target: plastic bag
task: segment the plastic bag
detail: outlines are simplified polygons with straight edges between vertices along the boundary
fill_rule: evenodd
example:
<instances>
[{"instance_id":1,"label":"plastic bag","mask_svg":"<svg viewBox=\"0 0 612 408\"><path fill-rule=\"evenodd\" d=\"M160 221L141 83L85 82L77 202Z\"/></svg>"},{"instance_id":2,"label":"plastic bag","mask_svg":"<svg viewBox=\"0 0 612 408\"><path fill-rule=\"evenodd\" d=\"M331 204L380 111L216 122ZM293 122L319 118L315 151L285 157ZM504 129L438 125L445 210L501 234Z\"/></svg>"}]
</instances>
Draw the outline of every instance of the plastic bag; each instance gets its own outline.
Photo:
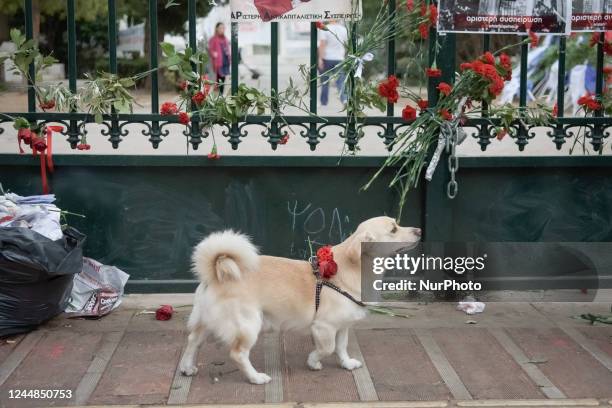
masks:
<instances>
[{"instance_id":1,"label":"plastic bag","mask_svg":"<svg viewBox=\"0 0 612 408\"><path fill-rule=\"evenodd\" d=\"M74 277L74 284L71 299L65 311L71 315L70 317L100 317L106 315L120 305L125 284L129 278L128 274L113 266L104 265L97 261L89 258L83 258L83 264L82 271Z\"/></svg>"},{"instance_id":2,"label":"plastic bag","mask_svg":"<svg viewBox=\"0 0 612 408\"><path fill-rule=\"evenodd\" d=\"M72 227L65 230L62 239L53 241L28 228L9 227L0 229L0 337L33 331L37 326L63 312L70 298L74 275L81 271L83 262L82 247L86 237Z\"/></svg>"}]
</instances>

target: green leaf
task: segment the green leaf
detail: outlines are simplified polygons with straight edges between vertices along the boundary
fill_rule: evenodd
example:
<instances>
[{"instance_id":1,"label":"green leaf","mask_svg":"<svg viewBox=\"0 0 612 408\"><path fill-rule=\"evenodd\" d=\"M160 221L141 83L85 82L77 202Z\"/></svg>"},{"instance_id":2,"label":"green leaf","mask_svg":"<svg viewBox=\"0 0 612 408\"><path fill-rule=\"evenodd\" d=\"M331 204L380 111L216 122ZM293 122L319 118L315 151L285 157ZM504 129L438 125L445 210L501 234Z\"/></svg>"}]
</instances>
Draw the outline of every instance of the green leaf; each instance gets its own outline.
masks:
<instances>
[{"instance_id":1,"label":"green leaf","mask_svg":"<svg viewBox=\"0 0 612 408\"><path fill-rule=\"evenodd\" d=\"M176 53L174 45L170 43L164 42L160 44L160 48L161 47L163 53L168 57L170 57L176 55Z\"/></svg>"},{"instance_id":2,"label":"green leaf","mask_svg":"<svg viewBox=\"0 0 612 408\"><path fill-rule=\"evenodd\" d=\"M20 47L23 43L25 41L25 37L24 37L19 29L13 28L10 32L10 37L12 42L18 47Z\"/></svg>"},{"instance_id":3,"label":"green leaf","mask_svg":"<svg viewBox=\"0 0 612 408\"><path fill-rule=\"evenodd\" d=\"M96 112L94 117L95 123L100 124L103 122L103 117L102 113L98 112Z\"/></svg>"},{"instance_id":4,"label":"green leaf","mask_svg":"<svg viewBox=\"0 0 612 408\"><path fill-rule=\"evenodd\" d=\"M17 117L14 122L13 125L14 129L18 130L21 129L26 129L30 127L30 124L28 120L22 117Z\"/></svg>"}]
</instances>

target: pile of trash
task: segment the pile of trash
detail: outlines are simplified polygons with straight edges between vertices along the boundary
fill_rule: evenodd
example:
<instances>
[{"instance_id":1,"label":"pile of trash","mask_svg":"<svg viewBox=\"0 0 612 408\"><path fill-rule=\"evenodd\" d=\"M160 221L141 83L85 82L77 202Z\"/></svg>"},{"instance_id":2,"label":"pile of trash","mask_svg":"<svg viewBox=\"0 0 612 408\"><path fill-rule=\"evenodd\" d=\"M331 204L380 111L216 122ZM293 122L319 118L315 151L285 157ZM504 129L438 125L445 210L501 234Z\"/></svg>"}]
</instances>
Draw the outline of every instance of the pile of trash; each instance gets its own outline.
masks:
<instances>
[{"instance_id":1,"label":"pile of trash","mask_svg":"<svg viewBox=\"0 0 612 408\"><path fill-rule=\"evenodd\" d=\"M0 228L11 227L27 228L53 241L60 240L63 236L60 222L61 210L54 203L56 198L54 194L24 197L11 193L7 193L4 195L0 195Z\"/></svg>"},{"instance_id":2,"label":"pile of trash","mask_svg":"<svg viewBox=\"0 0 612 408\"><path fill-rule=\"evenodd\" d=\"M75 229L61 224L61 210L54 204L55 198L53 194L25 197L9 193L0 195L0 337L28 332L35 329L39 325L65 311L75 317L101 317L118 307L129 275L115 267L105 265L83 256L83 247L86 237Z\"/></svg>"}]
</instances>

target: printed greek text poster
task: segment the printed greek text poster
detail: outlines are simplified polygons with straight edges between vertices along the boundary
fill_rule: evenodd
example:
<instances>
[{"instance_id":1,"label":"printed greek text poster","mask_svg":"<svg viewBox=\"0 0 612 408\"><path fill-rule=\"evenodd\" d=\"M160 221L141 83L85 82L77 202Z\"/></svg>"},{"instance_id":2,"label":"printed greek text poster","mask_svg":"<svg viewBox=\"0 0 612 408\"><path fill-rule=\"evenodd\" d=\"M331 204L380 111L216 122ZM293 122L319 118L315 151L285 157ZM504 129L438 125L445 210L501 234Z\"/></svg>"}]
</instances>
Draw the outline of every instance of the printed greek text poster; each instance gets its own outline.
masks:
<instances>
[{"instance_id":1,"label":"printed greek text poster","mask_svg":"<svg viewBox=\"0 0 612 408\"><path fill-rule=\"evenodd\" d=\"M572 31L582 32L589 31L603 31L612 30L612 0L572 0Z\"/></svg>"},{"instance_id":2,"label":"printed greek text poster","mask_svg":"<svg viewBox=\"0 0 612 408\"><path fill-rule=\"evenodd\" d=\"M232 22L277 21L318 21L341 20L357 20L362 17L361 2L354 2L354 0L231 0Z\"/></svg>"},{"instance_id":3,"label":"printed greek text poster","mask_svg":"<svg viewBox=\"0 0 612 408\"><path fill-rule=\"evenodd\" d=\"M440 0L439 9L438 32L484 33L500 34L533 32L551 34L567 35L571 32L572 2L568 0Z\"/></svg>"}]
</instances>

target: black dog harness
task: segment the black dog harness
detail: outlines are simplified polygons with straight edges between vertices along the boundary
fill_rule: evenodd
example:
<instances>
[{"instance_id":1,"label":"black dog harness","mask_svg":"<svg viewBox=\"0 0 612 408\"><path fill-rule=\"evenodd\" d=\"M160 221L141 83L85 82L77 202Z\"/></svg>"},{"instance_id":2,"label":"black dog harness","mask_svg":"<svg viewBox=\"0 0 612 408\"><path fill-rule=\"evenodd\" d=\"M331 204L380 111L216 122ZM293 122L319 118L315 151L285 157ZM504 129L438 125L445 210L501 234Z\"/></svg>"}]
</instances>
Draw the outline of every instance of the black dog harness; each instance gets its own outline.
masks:
<instances>
[{"instance_id":1,"label":"black dog harness","mask_svg":"<svg viewBox=\"0 0 612 408\"><path fill-rule=\"evenodd\" d=\"M318 311L320 303L320 297L321 291L323 286L326 286L334 290L347 298L356 304L362 307L367 305L363 302L354 298L351 294L343 290L332 283L326 280L321 277L318 265L318 260L316 256L310 257L310 262L312 267L313 273L317 280L316 286L315 303L315 311Z\"/></svg>"}]
</instances>

